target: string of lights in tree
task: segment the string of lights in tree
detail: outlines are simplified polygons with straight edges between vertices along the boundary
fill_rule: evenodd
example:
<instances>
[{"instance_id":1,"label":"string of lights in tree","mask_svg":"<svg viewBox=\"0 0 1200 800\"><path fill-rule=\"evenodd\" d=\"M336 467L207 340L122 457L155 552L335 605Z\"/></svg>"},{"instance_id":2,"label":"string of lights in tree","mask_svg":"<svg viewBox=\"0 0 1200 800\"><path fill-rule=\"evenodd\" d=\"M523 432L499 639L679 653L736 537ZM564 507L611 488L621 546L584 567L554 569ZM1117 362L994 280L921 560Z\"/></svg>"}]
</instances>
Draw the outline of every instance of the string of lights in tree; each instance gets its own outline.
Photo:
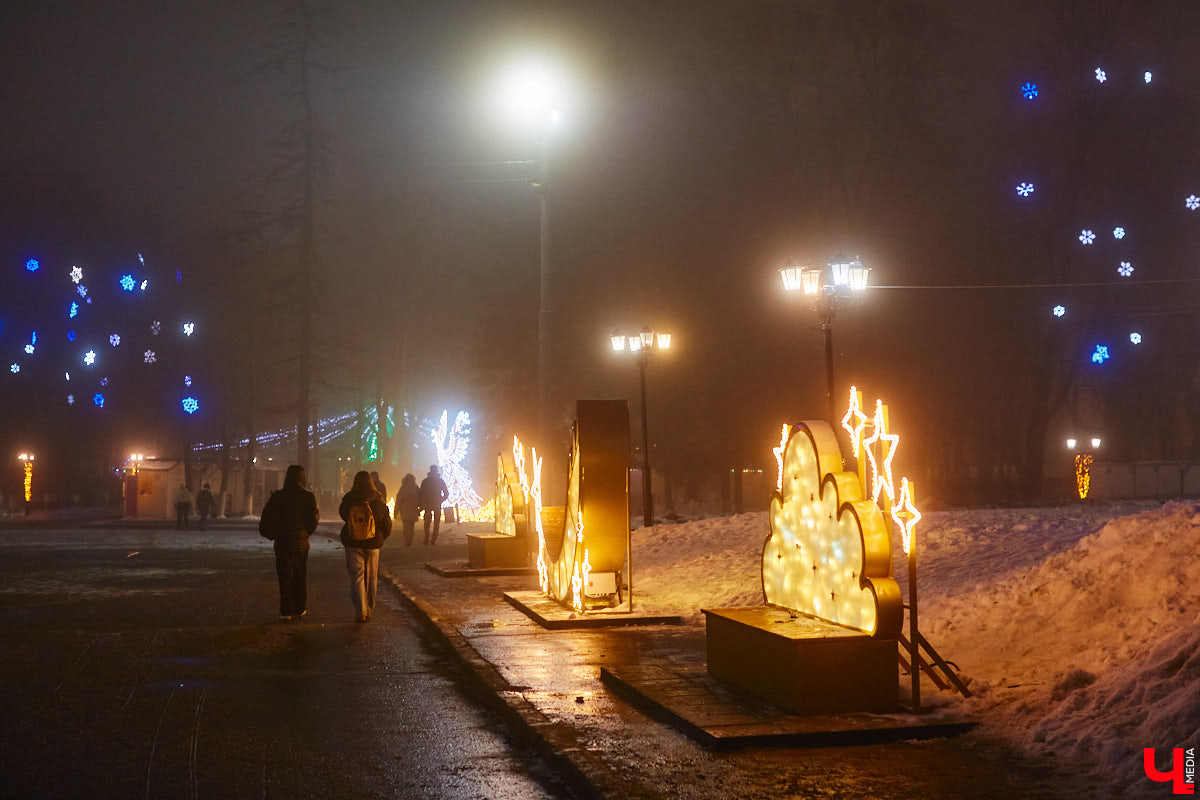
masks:
<instances>
[{"instance_id":1,"label":"string of lights in tree","mask_svg":"<svg viewBox=\"0 0 1200 800\"><path fill-rule=\"evenodd\" d=\"M18 314L35 321L48 345L42 346L35 331L15 344L0 329L0 352L12 352L8 372L12 380L34 380L59 371L69 383L70 371L61 367L83 364L83 389L91 392L92 405L97 409L121 407L127 393L144 392L146 384L139 376L140 369L163 369L162 353L170 352L174 361L188 356L188 349L161 346L149 348L150 338L162 332L161 314L174 312L162 304L171 302L170 297L156 297L151 288L155 283L155 271L138 252L135 264L90 266L73 263L58 265L51 259L24 257L15 266L23 276L25 291L0 300L0 319ZM198 393L178 394L174 400L185 414L194 415L202 409ZM182 341L192 337L198 330L192 319L179 320ZM60 395L69 407L75 407L78 390ZM182 271L173 270L177 282L182 282ZM41 305L28 304L31 297L39 298ZM104 368L103 376L93 370ZM109 347L102 356L103 344Z\"/></svg>"},{"instance_id":2,"label":"string of lights in tree","mask_svg":"<svg viewBox=\"0 0 1200 800\"><path fill-rule=\"evenodd\" d=\"M1118 247L1116 272L1120 279L1131 279L1135 270L1133 259L1127 254L1129 245L1125 241L1130 233L1124 224L1117 224L1112 227L1112 244L1103 247ZM1139 83L1144 87L1152 84L1155 75L1150 71L1145 71L1136 77L1115 74L1111 75L1102 66L1095 66L1091 73L1099 87L1104 87L1111 82L1119 85L1123 80ZM1027 79L1018 86L1021 97L1028 103L1038 103L1045 99L1043 87ZM1102 248L1101 239L1093 226L1083 226L1076 235L1079 245L1086 248ZM1015 191L1021 203L1034 203L1035 183L1031 176L1022 179L1016 184ZM1090 353L1090 362L1098 366L1102 365L1114 355L1107 344L1101 342L1093 345L1094 349ZM1059 302L1052 305L1051 312L1055 318L1062 319L1067 316L1067 303ZM1191 193L1183 202L1188 211L1200 210L1200 197ZM1144 340L1140 331L1130 331L1127 336L1131 344L1136 345ZM1053 186L1048 191L1053 192Z\"/></svg>"}]
</instances>

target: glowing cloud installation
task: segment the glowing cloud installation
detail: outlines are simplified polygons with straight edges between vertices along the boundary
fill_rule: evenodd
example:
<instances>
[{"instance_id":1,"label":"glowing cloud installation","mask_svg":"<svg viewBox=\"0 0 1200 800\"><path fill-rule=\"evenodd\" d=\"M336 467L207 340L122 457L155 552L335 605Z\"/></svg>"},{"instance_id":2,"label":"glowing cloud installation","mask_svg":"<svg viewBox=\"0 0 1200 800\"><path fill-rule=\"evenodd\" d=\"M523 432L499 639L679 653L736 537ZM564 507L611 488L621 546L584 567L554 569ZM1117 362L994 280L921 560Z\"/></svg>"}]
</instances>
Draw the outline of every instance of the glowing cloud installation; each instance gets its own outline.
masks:
<instances>
[{"instance_id":1,"label":"glowing cloud installation","mask_svg":"<svg viewBox=\"0 0 1200 800\"><path fill-rule=\"evenodd\" d=\"M784 487L773 494L770 510L770 531L762 552L762 581L767 603L872 634L876 638L895 638L901 627L903 611L900 589L891 575L891 539L887 521L877 504L865 498L858 474L844 471L841 451L832 427L824 421L804 421L793 427L784 456Z\"/></svg>"}]
</instances>

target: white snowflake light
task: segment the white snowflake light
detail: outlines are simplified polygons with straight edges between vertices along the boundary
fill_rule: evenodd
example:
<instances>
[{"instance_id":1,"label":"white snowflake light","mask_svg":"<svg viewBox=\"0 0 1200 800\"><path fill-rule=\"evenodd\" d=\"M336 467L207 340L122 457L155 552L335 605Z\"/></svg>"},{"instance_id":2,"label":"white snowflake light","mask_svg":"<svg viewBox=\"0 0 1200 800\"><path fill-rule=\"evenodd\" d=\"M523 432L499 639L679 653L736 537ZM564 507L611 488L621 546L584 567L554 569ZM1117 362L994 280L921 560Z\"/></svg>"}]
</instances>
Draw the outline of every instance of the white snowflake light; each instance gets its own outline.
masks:
<instances>
[{"instance_id":1,"label":"white snowflake light","mask_svg":"<svg viewBox=\"0 0 1200 800\"><path fill-rule=\"evenodd\" d=\"M1052 311L1053 315L1057 317L1061 317L1065 315L1066 311L1065 307L1061 305L1056 305Z\"/></svg>"},{"instance_id":2,"label":"white snowflake light","mask_svg":"<svg viewBox=\"0 0 1200 800\"><path fill-rule=\"evenodd\" d=\"M32 344L25 344L24 350L26 354L32 354L35 350L35 346Z\"/></svg>"},{"instance_id":3,"label":"white snowflake light","mask_svg":"<svg viewBox=\"0 0 1200 800\"><path fill-rule=\"evenodd\" d=\"M10 372L15 374L20 372L20 364L14 363L10 365Z\"/></svg>"},{"instance_id":4,"label":"white snowflake light","mask_svg":"<svg viewBox=\"0 0 1200 800\"><path fill-rule=\"evenodd\" d=\"M1117 270L1119 275L1123 277L1130 277L1134 270L1130 262L1126 261L1121 261Z\"/></svg>"},{"instance_id":5,"label":"white snowflake light","mask_svg":"<svg viewBox=\"0 0 1200 800\"><path fill-rule=\"evenodd\" d=\"M1088 229L1083 229L1078 238L1081 243L1085 245L1090 245L1094 242L1095 238L1094 232Z\"/></svg>"},{"instance_id":6,"label":"white snowflake light","mask_svg":"<svg viewBox=\"0 0 1200 800\"><path fill-rule=\"evenodd\" d=\"M67 401L69 405L73 405L75 401L73 394L68 394L67 399Z\"/></svg>"},{"instance_id":7,"label":"white snowflake light","mask_svg":"<svg viewBox=\"0 0 1200 800\"><path fill-rule=\"evenodd\" d=\"M1153 76L1152 72L1146 71L1144 74L1144 83L1149 84L1152 82Z\"/></svg>"},{"instance_id":8,"label":"white snowflake light","mask_svg":"<svg viewBox=\"0 0 1200 800\"><path fill-rule=\"evenodd\" d=\"M182 330L185 336L189 336L189 337L193 334L195 326L193 322L187 322L182 325Z\"/></svg>"},{"instance_id":9,"label":"white snowflake light","mask_svg":"<svg viewBox=\"0 0 1200 800\"><path fill-rule=\"evenodd\" d=\"M1119 240L1124 238L1126 232L1124 228L1119 226L1113 229L1113 234L1114 238Z\"/></svg>"},{"instance_id":10,"label":"white snowflake light","mask_svg":"<svg viewBox=\"0 0 1200 800\"><path fill-rule=\"evenodd\" d=\"M111 346L115 347L119 345L121 341L120 335L113 333L115 334L110 335L109 340Z\"/></svg>"},{"instance_id":11,"label":"white snowflake light","mask_svg":"<svg viewBox=\"0 0 1200 800\"><path fill-rule=\"evenodd\" d=\"M1094 72L1096 80L1100 83L1104 83L1107 79L1105 71L1101 68L1097 67Z\"/></svg>"},{"instance_id":12,"label":"white snowflake light","mask_svg":"<svg viewBox=\"0 0 1200 800\"><path fill-rule=\"evenodd\" d=\"M185 387L191 387L192 383L192 379L190 375L185 375L184 379L184 383Z\"/></svg>"},{"instance_id":13,"label":"white snowflake light","mask_svg":"<svg viewBox=\"0 0 1200 800\"><path fill-rule=\"evenodd\" d=\"M1136 345L1142 343L1142 335L1138 332L1131 332L1129 337L1131 343Z\"/></svg>"},{"instance_id":14,"label":"white snowflake light","mask_svg":"<svg viewBox=\"0 0 1200 800\"><path fill-rule=\"evenodd\" d=\"M156 362L156 354L151 350L146 350L143 355L143 359L144 363L148 364L152 364Z\"/></svg>"},{"instance_id":15,"label":"white snowflake light","mask_svg":"<svg viewBox=\"0 0 1200 800\"><path fill-rule=\"evenodd\" d=\"M158 335L161 331L161 322L157 320L152 322L150 328L152 335Z\"/></svg>"},{"instance_id":16,"label":"white snowflake light","mask_svg":"<svg viewBox=\"0 0 1200 800\"><path fill-rule=\"evenodd\" d=\"M140 285L140 289L141 291L145 291L147 289L148 285L148 279L142 281Z\"/></svg>"},{"instance_id":17,"label":"white snowflake light","mask_svg":"<svg viewBox=\"0 0 1200 800\"><path fill-rule=\"evenodd\" d=\"M96 353L90 349L84 356L83 361L84 365L90 366L94 364L96 359Z\"/></svg>"},{"instance_id":18,"label":"white snowflake light","mask_svg":"<svg viewBox=\"0 0 1200 800\"><path fill-rule=\"evenodd\" d=\"M81 269L77 266L73 266L69 273L73 283L79 284L82 279L83 274Z\"/></svg>"},{"instance_id":19,"label":"white snowflake light","mask_svg":"<svg viewBox=\"0 0 1200 800\"><path fill-rule=\"evenodd\" d=\"M107 387L109 382L107 377L105 377L101 379L99 383L101 387Z\"/></svg>"},{"instance_id":20,"label":"white snowflake light","mask_svg":"<svg viewBox=\"0 0 1200 800\"><path fill-rule=\"evenodd\" d=\"M1193 194L1186 198L1185 204L1188 209L1193 211L1200 208L1200 198Z\"/></svg>"},{"instance_id":21,"label":"white snowflake light","mask_svg":"<svg viewBox=\"0 0 1200 800\"><path fill-rule=\"evenodd\" d=\"M1029 182L1021 182L1016 187L1016 193L1022 197L1029 197L1035 190L1035 185Z\"/></svg>"}]
</instances>

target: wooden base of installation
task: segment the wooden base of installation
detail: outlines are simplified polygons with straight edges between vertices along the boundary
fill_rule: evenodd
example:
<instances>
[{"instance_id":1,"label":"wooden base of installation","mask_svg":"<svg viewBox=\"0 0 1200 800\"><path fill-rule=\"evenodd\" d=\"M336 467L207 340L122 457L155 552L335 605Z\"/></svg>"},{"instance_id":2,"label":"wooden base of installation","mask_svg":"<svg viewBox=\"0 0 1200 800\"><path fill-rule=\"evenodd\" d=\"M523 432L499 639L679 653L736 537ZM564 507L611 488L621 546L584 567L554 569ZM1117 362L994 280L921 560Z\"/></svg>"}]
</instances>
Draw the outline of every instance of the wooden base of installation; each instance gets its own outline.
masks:
<instances>
[{"instance_id":1,"label":"wooden base of installation","mask_svg":"<svg viewBox=\"0 0 1200 800\"><path fill-rule=\"evenodd\" d=\"M708 671L713 677L768 700L779 707L800 714L855 712L891 712L899 709L899 678L896 640L873 640L869 635L810 617L791 617L787 611L767 606L739 608L705 609Z\"/></svg>"},{"instance_id":2,"label":"wooden base of installation","mask_svg":"<svg viewBox=\"0 0 1200 800\"><path fill-rule=\"evenodd\" d=\"M487 533L485 534L467 534L468 564L472 569L524 567L529 566L526 542L515 536L497 533Z\"/></svg>"}]
</instances>

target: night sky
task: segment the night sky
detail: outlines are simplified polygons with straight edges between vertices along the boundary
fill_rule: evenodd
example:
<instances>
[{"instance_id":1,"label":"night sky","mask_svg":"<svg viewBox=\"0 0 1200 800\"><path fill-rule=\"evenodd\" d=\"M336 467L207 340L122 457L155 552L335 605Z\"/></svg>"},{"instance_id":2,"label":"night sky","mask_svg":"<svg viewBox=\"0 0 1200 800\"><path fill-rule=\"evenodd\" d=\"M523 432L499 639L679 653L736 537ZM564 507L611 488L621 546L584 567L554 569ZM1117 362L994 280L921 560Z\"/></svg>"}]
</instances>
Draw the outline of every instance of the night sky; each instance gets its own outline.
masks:
<instances>
[{"instance_id":1,"label":"night sky","mask_svg":"<svg viewBox=\"0 0 1200 800\"><path fill-rule=\"evenodd\" d=\"M790 259L819 266L840 254L861 256L876 288L834 319L838 395L853 384L890 404L892 427L905 437L897 459L936 503L1031 500L1030 473L1063 471L1065 434L1103 435L1114 459L1200 458L1195 326L1199 218L1183 202L1200 188L1195 129L1200 96L1193 55L1200 27L1194 2L637 2L342 2L314 12L312 105L322 139L317 238L314 404L320 417L388 397L423 416L468 407L476 418L478 471L517 433L533 436L540 201L529 185L536 140L502 121L493 96L504 65L529 52L561 65L572 103L549 145L556 418L566 432L574 398L629 397L638 439L637 368L610 352L609 333L649 326L674 332L673 348L647 370L654 462L671 475L676 499L705 496L730 466L770 468L780 423L824 414L823 346L815 312L783 291L777 270ZM0 137L0 359L6 368L30 327L62 328L59 298L23 268L34 257L59 275L73 264L115 274L142 255L155 276L184 279L156 298L205 332L182 358L206 391L204 413L183 423L170 384L123 377L145 389L106 410L67 406L53 365L0 376L1 447L53 447L62 430L91 441L100 460L156 425L205 441L294 422L296 342L293 234L278 212L296 196L270 178L301 108L288 92L295 72L268 66L299 43L285 3L213 1L7 4L0 14ZM1103 341L1113 358L1095 366L1090 354ZM1023 180L1038 186L1028 199L1013 190ZM1076 240L1085 227L1098 233L1093 246ZM1021 96L1026 81L1040 86L1035 101ZM1122 259L1136 267L1129 279L1115 272Z\"/></svg>"}]
</instances>

